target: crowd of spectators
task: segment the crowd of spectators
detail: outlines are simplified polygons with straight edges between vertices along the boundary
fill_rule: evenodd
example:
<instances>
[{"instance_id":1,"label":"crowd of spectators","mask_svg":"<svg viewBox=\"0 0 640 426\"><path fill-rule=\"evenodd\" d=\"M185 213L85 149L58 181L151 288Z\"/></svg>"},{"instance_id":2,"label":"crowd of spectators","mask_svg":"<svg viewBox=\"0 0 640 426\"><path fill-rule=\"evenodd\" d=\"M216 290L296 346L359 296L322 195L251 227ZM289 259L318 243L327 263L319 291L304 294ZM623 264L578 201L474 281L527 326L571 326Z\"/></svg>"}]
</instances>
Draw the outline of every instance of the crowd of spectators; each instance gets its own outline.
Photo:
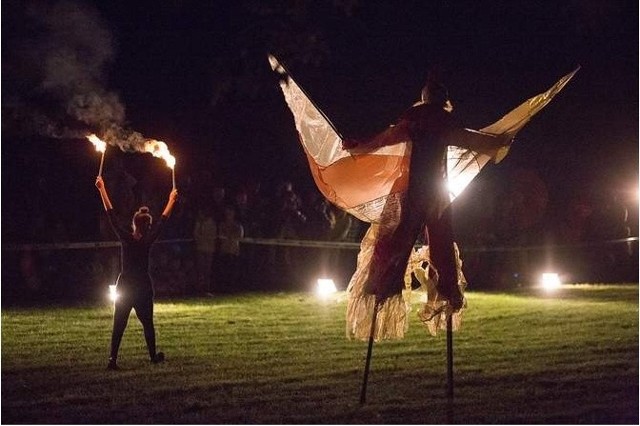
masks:
<instances>
[{"instance_id":1,"label":"crowd of spectators","mask_svg":"<svg viewBox=\"0 0 640 426\"><path fill-rule=\"evenodd\" d=\"M243 237L260 238L276 238L351 241L357 240L362 227L356 219L332 205L314 188L298 192L291 181L281 181L273 188L263 188L260 181L228 186L214 179L208 171L202 171L193 177L189 176L179 182L179 202L162 237L166 238L191 238L207 227L202 224L212 220L218 228L228 215L234 215L232 220L243 226ZM130 220L130 214L141 205L148 205L153 213L159 211L166 195L152 186L137 182L125 170L115 169L104 178L112 194L119 218L123 223ZM113 240L111 232L102 212L98 212L100 222L100 240Z\"/></svg>"},{"instance_id":2,"label":"crowd of spectators","mask_svg":"<svg viewBox=\"0 0 640 426\"><path fill-rule=\"evenodd\" d=\"M270 193L264 194L260 184L245 185L230 189L215 181L206 172L201 174L198 184L183 205L190 203L194 213L184 215L192 219L193 237L197 253L197 266L198 272L197 289L198 293L232 291L241 278L240 251L240 240L244 238L261 239L292 240L358 241L364 226L354 218L333 206L314 189L299 195L291 181L281 181ZM279 276L287 276L290 272L302 269L293 253L301 253L288 247L274 245L263 249L260 253L258 262L255 255L256 247L244 247L254 267L256 263L272 271L278 271ZM326 257L328 253L320 253L320 257Z\"/></svg>"},{"instance_id":3,"label":"crowd of spectators","mask_svg":"<svg viewBox=\"0 0 640 426\"><path fill-rule=\"evenodd\" d=\"M241 249L264 284L267 277L264 271L273 271L272 276L283 278L300 262L290 247L240 244L242 238L342 241L358 241L366 228L364 224L328 203L314 188L298 194L292 182L283 181L264 189L258 181L240 185L226 185L214 179L209 172L203 171L193 176L183 175L178 181L179 201L157 244L151 267L155 269L156 287L160 294L203 294L235 291L239 280L244 280L243 289L255 284L246 282L257 278L248 276L241 263ZM113 281L118 273L117 249L92 249L78 257L80 250L57 250L19 251L15 264L22 281L35 291L47 287L50 296L64 293L76 279ZM95 196L94 226L85 226L84 234L78 237L76 220L64 220L46 200L53 195L45 184L33 193L33 206L43 206L31 211L32 224L24 229L37 229L30 238L12 242L61 244L86 241L116 241L115 237L93 188L89 196ZM104 178L112 199L116 218L124 226L131 223L132 212L142 205L147 205L157 220L168 191L151 178L135 179L119 161L112 160L110 169L105 170ZM51 279L63 284L50 285ZM81 258L81 265L72 264ZM166 245L162 240L175 241ZM84 216L90 209L83 209Z\"/></svg>"},{"instance_id":4,"label":"crowd of spectators","mask_svg":"<svg viewBox=\"0 0 640 426\"><path fill-rule=\"evenodd\" d=\"M270 277L280 281L295 271L299 274L289 281L321 272L308 270L309 264L334 266L347 258L351 261L342 269L352 272L357 251L307 249L282 245L240 244L241 239L307 240L359 242L368 226L330 204L314 187L299 190L292 181L282 181L266 186L257 181L226 185L205 170L193 175L179 175L179 202L160 239L178 241L171 244L158 244L156 260L152 265L156 270L156 284L162 294L226 292L263 284ZM549 207L541 206L536 217L522 190L515 189L486 198L496 205L481 209L482 221L472 222L469 230L461 229L460 241L464 247L505 245L526 246L541 245L534 235L541 235L559 245L586 245L635 235L634 223L625 204L615 194L599 197L574 197L549 220ZM77 217L69 218L53 208L68 203L59 201L63 195L51 192L56 186L41 179L31 193L26 215L4 215L3 220L4 243L63 243L85 241L116 241L91 182L86 184L88 197L95 196L95 209L79 208ZM22 284L34 289L52 287L44 281L57 280L60 292L70 288L70 283L79 280L114 280L118 270L117 250L72 250L57 252L53 249L41 251L22 250L6 255L2 273L13 267ZM157 218L168 193L167 186L151 176L136 178L119 162L112 161L104 176L120 222L124 225L131 223L131 214L141 205L147 205ZM633 256L631 244L617 244L598 249L586 249L590 254L577 257L575 248L571 250L570 259L587 259L575 268L585 271L598 270L604 282ZM464 259L468 271L482 277L491 276L491 283L506 280L486 272L489 266L504 275L508 269L497 260L509 258L489 253L477 255L468 252ZM550 239L540 228L549 225ZM522 185L530 192L531 185Z\"/></svg>"}]
</instances>

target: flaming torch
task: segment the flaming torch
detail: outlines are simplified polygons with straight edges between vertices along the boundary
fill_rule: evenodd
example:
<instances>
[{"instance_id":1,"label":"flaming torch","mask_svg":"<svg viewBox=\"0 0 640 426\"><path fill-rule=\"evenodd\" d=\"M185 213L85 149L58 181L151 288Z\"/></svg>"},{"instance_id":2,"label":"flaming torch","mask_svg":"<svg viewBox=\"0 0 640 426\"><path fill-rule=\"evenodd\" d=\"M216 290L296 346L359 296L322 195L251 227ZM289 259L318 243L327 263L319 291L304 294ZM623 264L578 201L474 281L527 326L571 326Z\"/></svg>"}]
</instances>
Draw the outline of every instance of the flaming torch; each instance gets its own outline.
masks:
<instances>
[{"instance_id":1,"label":"flaming torch","mask_svg":"<svg viewBox=\"0 0 640 426\"><path fill-rule=\"evenodd\" d=\"M156 140L151 139L146 141L144 145L144 152L151 153L155 157L163 159L172 172L172 181L173 189L176 189L175 174L175 168L176 160L174 156L170 154L168 147L164 142Z\"/></svg>"},{"instance_id":2,"label":"flaming torch","mask_svg":"<svg viewBox=\"0 0 640 426\"><path fill-rule=\"evenodd\" d=\"M94 134L91 134L85 137L95 146L96 150L97 151L102 153L101 155L101 159L100 163L98 176L101 176L103 168L104 158L107 144L99 138Z\"/></svg>"}]
</instances>

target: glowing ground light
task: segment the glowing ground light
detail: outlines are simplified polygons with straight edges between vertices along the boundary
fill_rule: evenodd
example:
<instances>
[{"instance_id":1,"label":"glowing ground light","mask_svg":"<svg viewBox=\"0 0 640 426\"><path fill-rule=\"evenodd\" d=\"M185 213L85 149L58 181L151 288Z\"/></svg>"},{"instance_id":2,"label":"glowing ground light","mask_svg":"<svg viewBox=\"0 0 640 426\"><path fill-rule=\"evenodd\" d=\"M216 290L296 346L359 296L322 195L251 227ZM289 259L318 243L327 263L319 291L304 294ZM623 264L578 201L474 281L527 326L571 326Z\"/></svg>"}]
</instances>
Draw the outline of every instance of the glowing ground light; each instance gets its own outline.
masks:
<instances>
[{"instance_id":1,"label":"glowing ground light","mask_svg":"<svg viewBox=\"0 0 640 426\"><path fill-rule=\"evenodd\" d=\"M333 280L325 278L319 278L317 282L316 292L319 297L325 299L338 291Z\"/></svg>"},{"instance_id":2,"label":"glowing ground light","mask_svg":"<svg viewBox=\"0 0 640 426\"><path fill-rule=\"evenodd\" d=\"M557 289L560 287L561 283L558 273L551 273L547 272L542 274L541 281L542 288L548 291L552 291Z\"/></svg>"},{"instance_id":3,"label":"glowing ground light","mask_svg":"<svg viewBox=\"0 0 640 426\"><path fill-rule=\"evenodd\" d=\"M114 302L117 300L118 296L116 289L116 285L109 285L109 299Z\"/></svg>"}]
</instances>

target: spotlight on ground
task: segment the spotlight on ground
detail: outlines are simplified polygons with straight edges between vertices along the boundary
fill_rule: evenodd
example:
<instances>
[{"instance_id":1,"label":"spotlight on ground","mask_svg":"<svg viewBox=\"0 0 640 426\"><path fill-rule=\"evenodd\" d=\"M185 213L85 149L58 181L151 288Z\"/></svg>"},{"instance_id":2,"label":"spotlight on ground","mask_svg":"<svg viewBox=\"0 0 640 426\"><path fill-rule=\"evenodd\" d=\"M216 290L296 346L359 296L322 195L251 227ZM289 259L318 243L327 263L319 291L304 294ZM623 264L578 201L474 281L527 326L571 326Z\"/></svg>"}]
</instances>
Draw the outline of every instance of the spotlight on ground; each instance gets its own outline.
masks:
<instances>
[{"instance_id":1,"label":"spotlight on ground","mask_svg":"<svg viewBox=\"0 0 640 426\"><path fill-rule=\"evenodd\" d=\"M561 284L560 276L556 273L548 272L544 272L541 277L541 284L543 289L547 291L553 291L559 288Z\"/></svg>"},{"instance_id":2,"label":"spotlight on ground","mask_svg":"<svg viewBox=\"0 0 640 426\"><path fill-rule=\"evenodd\" d=\"M118 296L116 289L116 285L109 285L109 299L114 302L117 300Z\"/></svg>"},{"instance_id":3,"label":"spotlight on ground","mask_svg":"<svg viewBox=\"0 0 640 426\"><path fill-rule=\"evenodd\" d=\"M321 278L317 280L316 294L322 299L326 299L337 292L337 289L333 280L328 278Z\"/></svg>"}]
</instances>

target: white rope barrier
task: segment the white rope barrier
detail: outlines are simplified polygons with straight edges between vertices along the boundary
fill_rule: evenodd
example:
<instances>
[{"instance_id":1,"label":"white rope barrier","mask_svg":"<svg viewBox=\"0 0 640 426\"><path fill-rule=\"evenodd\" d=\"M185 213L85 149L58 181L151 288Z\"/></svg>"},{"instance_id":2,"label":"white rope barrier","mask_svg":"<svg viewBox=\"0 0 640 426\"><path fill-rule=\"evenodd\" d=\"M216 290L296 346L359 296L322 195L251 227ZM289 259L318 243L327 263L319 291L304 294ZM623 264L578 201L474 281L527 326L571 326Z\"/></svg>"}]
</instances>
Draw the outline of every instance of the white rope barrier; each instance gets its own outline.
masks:
<instances>
[{"instance_id":1,"label":"white rope barrier","mask_svg":"<svg viewBox=\"0 0 640 426\"><path fill-rule=\"evenodd\" d=\"M320 248L354 249L360 249L360 242L347 242L329 241L307 240L277 239L249 238L243 238L240 243L245 243L263 245L271 245L284 246L297 247Z\"/></svg>"},{"instance_id":2,"label":"white rope barrier","mask_svg":"<svg viewBox=\"0 0 640 426\"><path fill-rule=\"evenodd\" d=\"M120 247L121 243L117 241L106 241L102 242L87 242L53 243L23 244L2 244L2 251L15 251L38 250L49 250L72 249L103 248L111 248ZM169 240L159 240L155 242L161 244L174 243L190 242L194 239L171 239Z\"/></svg>"},{"instance_id":3,"label":"white rope barrier","mask_svg":"<svg viewBox=\"0 0 640 426\"><path fill-rule=\"evenodd\" d=\"M638 242L639 237L628 237L619 239L596 242L562 245L551 245L521 246L515 247L511 246L500 246L496 247L476 246L463 247L462 251L467 253L478 252L493 252L526 251L532 250L582 248L606 245L625 243ZM244 244L251 244L275 246L340 249L360 249L360 243L356 242L321 241L311 240L275 239L259 238L244 238L239 241ZM120 247L120 243L116 241L107 241L103 242L50 243L30 244L2 244L2 251L50 250L71 249L106 248L111 248ZM160 240L155 243L159 244L192 243L194 239L170 239L168 240Z\"/></svg>"}]
</instances>

